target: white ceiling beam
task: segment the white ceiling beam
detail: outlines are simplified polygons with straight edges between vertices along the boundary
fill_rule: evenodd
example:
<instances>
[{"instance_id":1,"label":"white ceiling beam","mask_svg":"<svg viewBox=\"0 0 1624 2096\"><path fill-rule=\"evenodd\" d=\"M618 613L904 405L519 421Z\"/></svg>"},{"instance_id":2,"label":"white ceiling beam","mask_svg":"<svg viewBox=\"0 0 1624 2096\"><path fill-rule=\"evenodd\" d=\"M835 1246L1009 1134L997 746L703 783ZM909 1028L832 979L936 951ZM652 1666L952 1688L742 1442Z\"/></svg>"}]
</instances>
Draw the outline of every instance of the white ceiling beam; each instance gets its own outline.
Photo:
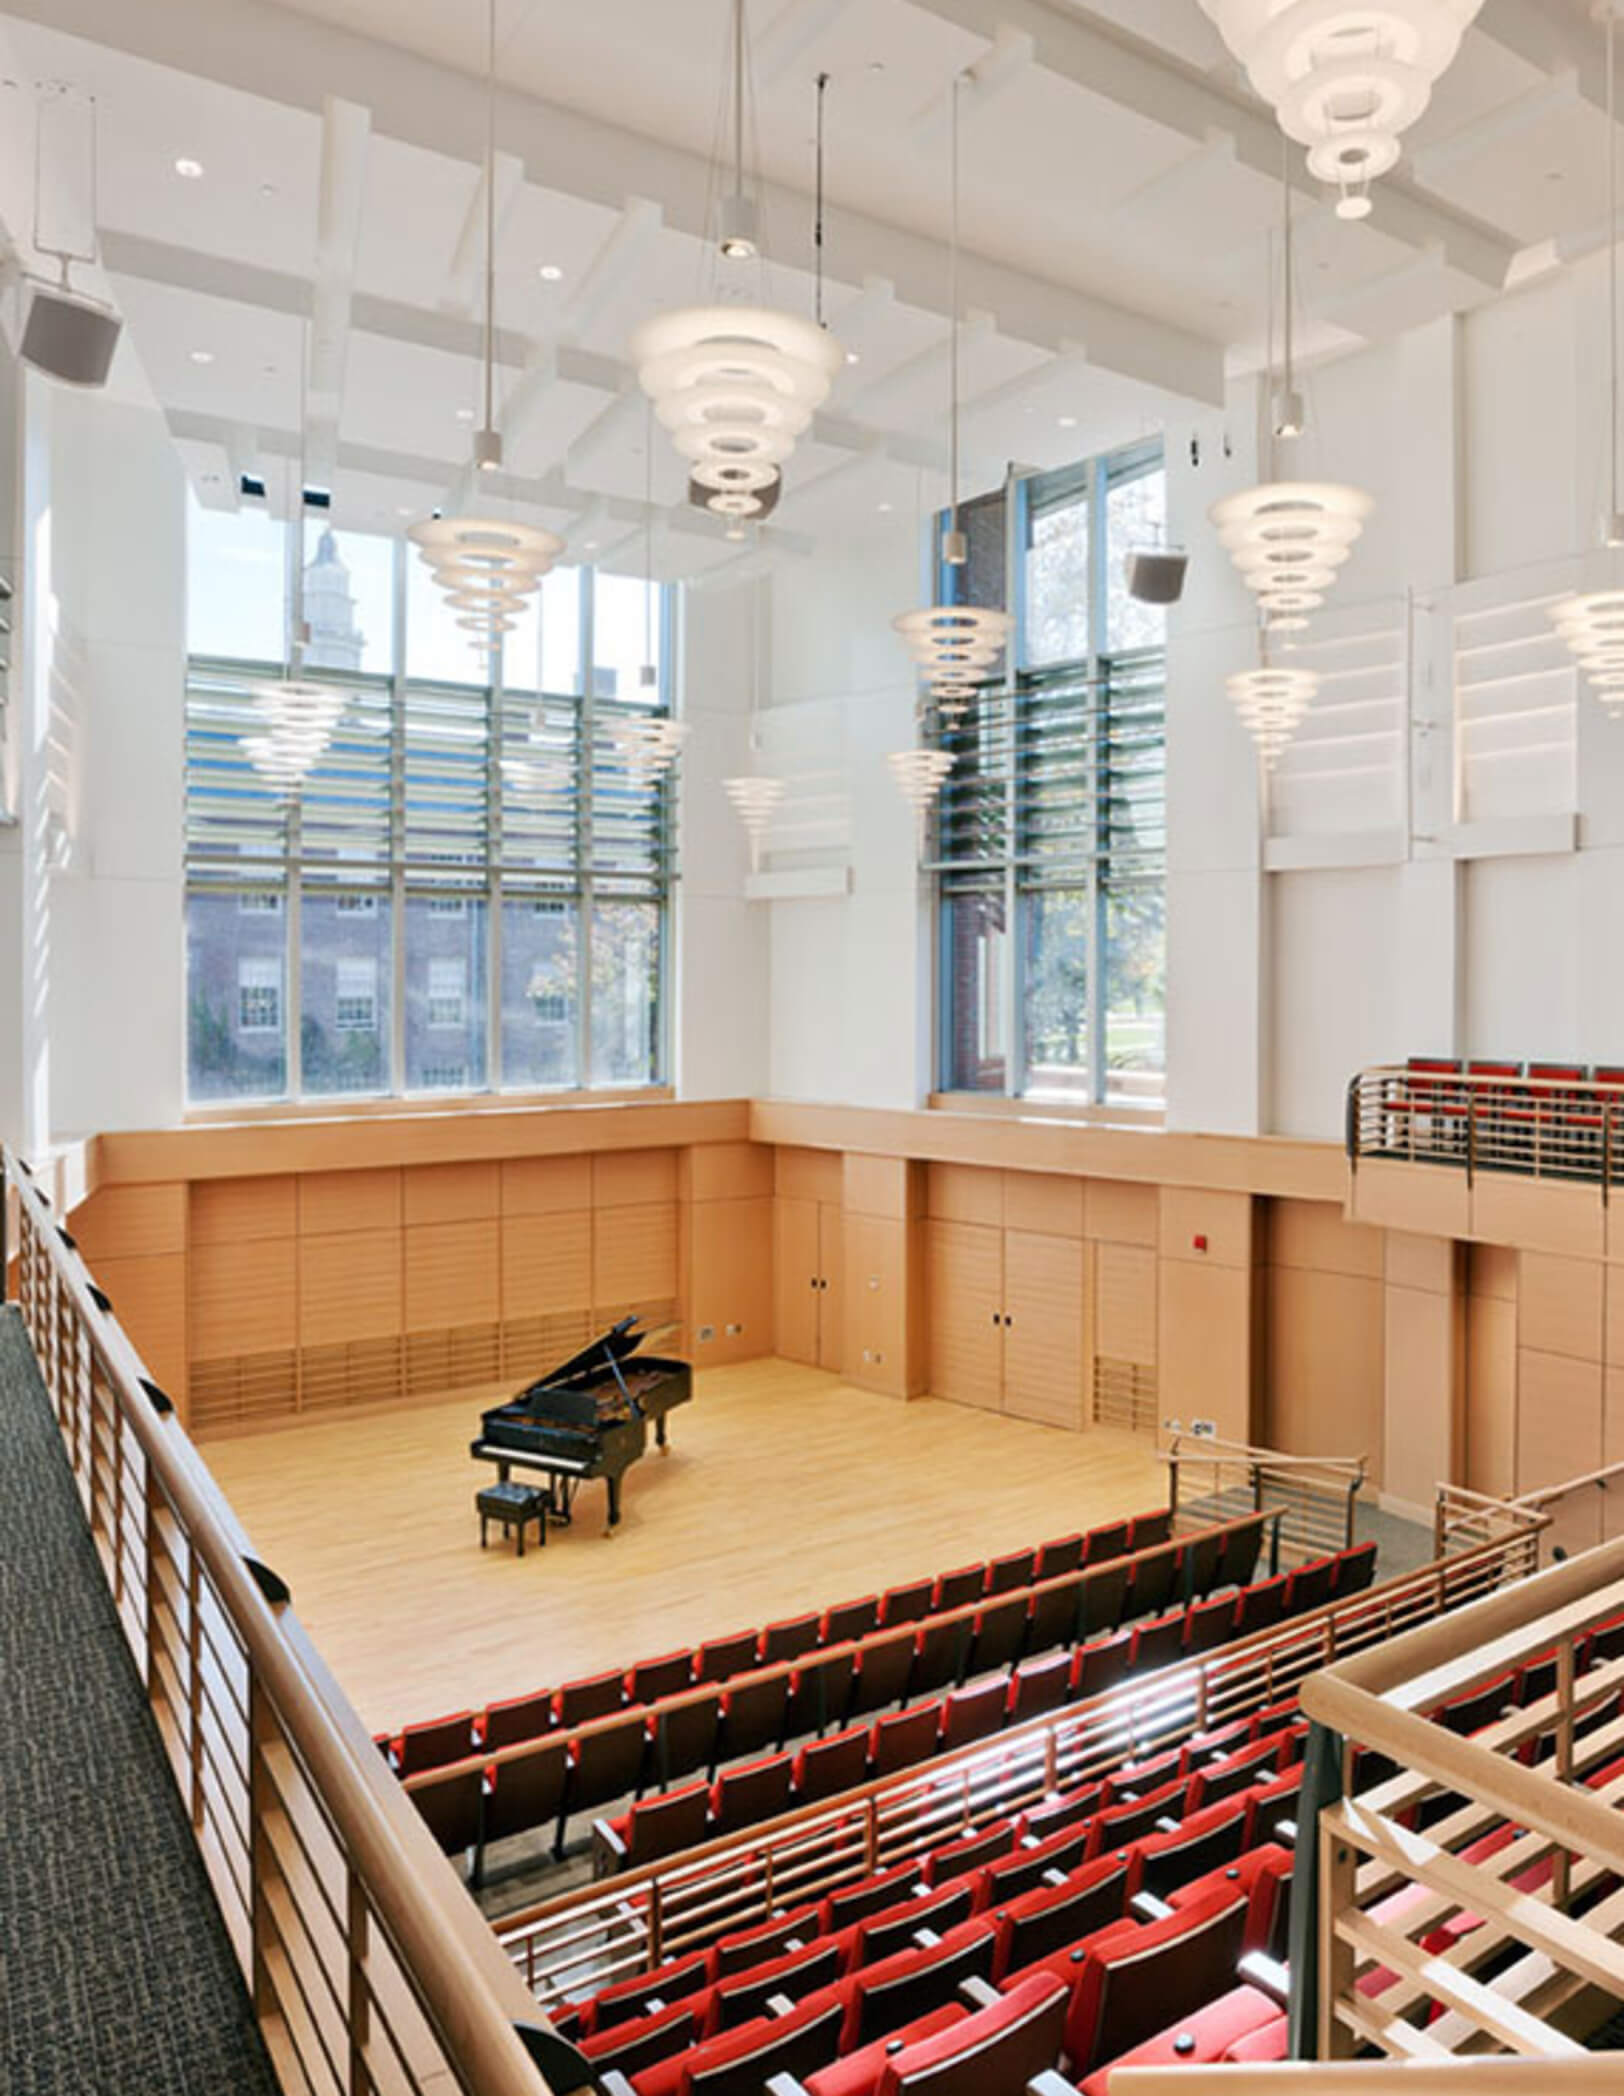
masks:
<instances>
[{"instance_id":1,"label":"white ceiling beam","mask_svg":"<svg viewBox=\"0 0 1624 2096\"><path fill-rule=\"evenodd\" d=\"M464 161L483 110L484 83L412 52L264 0L166 0L162 7L131 7L126 0L8 0L9 12L173 68L300 109L317 105L316 83L369 104L377 133ZM1081 289L1040 277L993 256L965 250L961 272L965 300L997 313L1003 333L1052 351L1063 337L1088 339L1098 363L1207 405L1223 400L1223 352L1220 342ZM708 155L554 103L503 88L498 95L498 134L523 145L526 176L530 182L618 210L628 191L661 198L668 226L703 238L712 178ZM841 260L848 276L886 275L905 303L941 313L943 284L940 238L860 210L841 210ZM800 188L768 183L763 200L770 224L810 225L810 199ZM1001 0L1000 10L1020 29L1033 0ZM1203 125L1229 106L1207 91ZM975 15L986 0L952 0ZM805 267L811 260L786 253L783 260ZM944 10L949 0L915 0ZM968 24L984 37L985 20Z\"/></svg>"},{"instance_id":2,"label":"white ceiling beam","mask_svg":"<svg viewBox=\"0 0 1624 2096\"><path fill-rule=\"evenodd\" d=\"M915 424L939 410L936 395L940 389L945 408L945 385L953 353L953 331L951 323L942 336L881 377L864 386L848 409L857 422L880 427ZM995 330L994 316L981 310L967 312L959 334L961 361L964 353L990 338Z\"/></svg>"},{"instance_id":3,"label":"white ceiling beam","mask_svg":"<svg viewBox=\"0 0 1624 2096\"><path fill-rule=\"evenodd\" d=\"M486 211L486 169L481 164L448 266L446 283L439 302L444 311L467 315L474 312L479 301L484 258ZM524 171L521 157L499 151L495 157L495 222L499 234L520 191Z\"/></svg>"},{"instance_id":4,"label":"white ceiling beam","mask_svg":"<svg viewBox=\"0 0 1624 2096\"><path fill-rule=\"evenodd\" d=\"M306 484L328 485L335 467L360 239L371 125L370 111L361 104L330 96L324 101L314 272L311 288L305 375Z\"/></svg>"},{"instance_id":5,"label":"white ceiling beam","mask_svg":"<svg viewBox=\"0 0 1624 2096\"><path fill-rule=\"evenodd\" d=\"M569 484L578 486L581 475L592 468L602 457L633 441L634 435L642 433L647 405L646 397L633 381L629 384L610 401L567 448L563 462L564 479Z\"/></svg>"},{"instance_id":6,"label":"white ceiling beam","mask_svg":"<svg viewBox=\"0 0 1624 2096\"><path fill-rule=\"evenodd\" d=\"M1528 130L1581 104L1578 69L1573 65L1564 65L1547 80L1536 84L1522 94L1482 114L1415 154L1412 163L1417 177L1428 185L1485 154L1505 147Z\"/></svg>"},{"instance_id":7,"label":"white ceiling beam","mask_svg":"<svg viewBox=\"0 0 1624 2096\"><path fill-rule=\"evenodd\" d=\"M806 51L846 13L855 0L788 0L764 32L752 40L753 73L758 88L768 88L791 69Z\"/></svg>"},{"instance_id":8,"label":"white ceiling beam","mask_svg":"<svg viewBox=\"0 0 1624 2096\"><path fill-rule=\"evenodd\" d=\"M1156 173L1117 201L1112 215L1119 220L1178 205L1216 171L1234 165L1238 148L1233 129L1212 127L1197 148Z\"/></svg>"},{"instance_id":9,"label":"white ceiling beam","mask_svg":"<svg viewBox=\"0 0 1624 2096\"><path fill-rule=\"evenodd\" d=\"M997 0L1006 25L1033 37L1037 65L1088 93L1107 99L1143 118L1201 143L1216 129L1233 133L1238 162L1277 181L1282 138L1273 114L1254 99L1234 93L1158 47L1091 13L1081 0ZM1390 175L1373 187L1374 226L1409 246L1424 249L1442 244L1453 268L1496 288L1504 284L1516 243L1437 198L1425 196L1400 179ZM910 0L912 4L971 33L985 33L986 0ZM1118 354L1114 344L1107 350L1095 329L1074 329L1089 340L1097 361Z\"/></svg>"},{"instance_id":10,"label":"white ceiling beam","mask_svg":"<svg viewBox=\"0 0 1624 2096\"><path fill-rule=\"evenodd\" d=\"M557 329L562 340L574 341L589 331L637 284L664 222L661 206L645 197L631 196L624 201L618 220L602 242L565 305Z\"/></svg>"},{"instance_id":11,"label":"white ceiling beam","mask_svg":"<svg viewBox=\"0 0 1624 2096\"><path fill-rule=\"evenodd\" d=\"M1086 383L1091 361L1086 346L1079 344L1064 344L1058 354L1043 359L1028 370L965 400L961 413L966 423L1018 405L1031 394L1046 391L1057 384Z\"/></svg>"},{"instance_id":12,"label":"white ceiling beam","mask_svg":"<svg viewBox=\"0 0 1624 2096\"><path fill-rule=\"evenodd\" d=\"M983 56L963 71L959 108L961 131L973 127L1036 60L1036 44L1031 34L1000 22ZM947 132L955 83L951 80L945 89L929 101L914 118L909 129L916 143L922 143Z\"/></svg>"},{"instance_id":13,"label":"white ceiling beam","mask_svg":"<svg viewBox=\"0 0 1624 2096\"><path fill-rule=\"evenodd\" d=\"M883 324L895 306L895 286L889 279L878 276L868 276L856 294L839 308L830 324L850 357L855 355L859 360L876 326Z\"/></svg>"}]
</instances>

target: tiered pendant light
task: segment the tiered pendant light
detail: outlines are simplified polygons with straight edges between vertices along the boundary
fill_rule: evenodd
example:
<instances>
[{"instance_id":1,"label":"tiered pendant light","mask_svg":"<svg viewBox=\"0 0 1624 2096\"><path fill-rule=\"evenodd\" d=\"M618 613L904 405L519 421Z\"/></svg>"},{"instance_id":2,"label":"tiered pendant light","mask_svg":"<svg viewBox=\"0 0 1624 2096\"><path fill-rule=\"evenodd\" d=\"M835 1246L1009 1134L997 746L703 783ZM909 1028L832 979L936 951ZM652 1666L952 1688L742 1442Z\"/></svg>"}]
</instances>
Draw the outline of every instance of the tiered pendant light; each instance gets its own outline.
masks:
<instances>
[{"instance_id":1,"label":"tiered pendant light","mask_svg":"<svg viewBox=\"0 0 1624 2096\"><path fill-rule=\"evenodd\" d=\"M689 468L691 492L703 507L731 520L759 519L776 503L783 468L845 361L840 342L813 320L762 305L711 303L656 315L636 331L630 347L640 383ZM727 262L756 260L761 251L756 200L747 189L744 146L746 85L745 0L732 0L729 82L732 111L732 186L719 207L719 254Z\"/></svg>"},{"instance_id":2,"label":"tiered pendant light","mask_svg":"<svg viewBox=\"0 0 1624 2096\"><path fill-rule=\"evenodd\" d=\"M1612 713L1624 706L1624 587L1612 586L1589 592L1568 594L1551 607L1550 615L1558 633L1576 659L1601 703ZM1622 0L1614 0L1606 14L1606 116L1607 128L1609 363L1609 507L1602 534L1604 546L1612 551L1624 546L1624 516L1620 503L1619 468L1619 413L1620 405L1618 172L1615 69L1617 20Z\"/></svg>"},{"instance_id":3,"label":"tiered pendant light","mask_svg":"<svg viewBox=\"0 0 1624 2096\"><path fill-rule=\"evenodd\" d=\"M673 765L687 737L687 724L666 716L631 716L615 719L610 728L611 742L635 785L646 785L657 781ZM640 672L640 686L646 692L656 691L659 680L653 637L653 606L655 597L652 450L652 427L646 427L644 485L645 555L644 612L644 658Z\"/></svg>"},{"instance_id":4,"label":"tiered pendant light","mask_svg":"<svg viewBox=\"0 0 1624 2096\"><path fill-rule=\"evenodd\" d=\"M1298 729L1319 688L1319 676L1308 670L1264 666L1232 674L1226 682L1227 696L1256 745L1265 766L1271 769Z\"/></svg>"},{"instance_id":5,"label":"tiered pendant light","mask_svg":"<svg viewBox=\"0 0 1624 2096\"><path fill-rule=\"evenodd\" d=\"M1226 694L1270 770L1293 738L1319 688L1316 674L1271 660L1271 642L1304 631L1336 581L1375 504L1365 491L1339 483L1273 479L1216 501L1208 513L1243 582L1254 593L1260 616L1260 664L1226 679ZM1283 157L1283 356L1278 386L1273 375L1272 264L1270 274L1268 452L1271 468L1277 463L1280 445L1300 440L1306 425L1305 402L1294 377L1293 230L1289 157Z\"/></svg>"},{"instance_id":6,"label":"tiered pendant light","mask_svg":"<svg viewBox=\"0 0 1624 2096\"><path fill-rule=\"evenodd\" d=\"M778 776L753 772L723 779L723 789L747 836L752 874L759 872L764 844L787 793L786 781ZM750 633L750 745L753 751L759 744L754 722L759 708L759 640L757 616L759 584L751 584Z\"/></svg>"},{"instance_id":7,"label":"tiered pendant light","mask_svg":"<svg viewBox=\"0 0 1624 2096\"><path fill-rule=\"evenodd\" d=\"M262 688L254 695L254 712L263 725L262 731L245 737L242 746L251 764L267 782L286 795L296 792L315 763L326 753L344 710L345 700L341 690L307 681L295 672L289 679Z\"/></svg>"},{"instance_id":8,"label":"tiered pendant light","mask_svg":"<svg viewBox=\"0 0 1624 2096\"><path fill-rule=\"evenodd\" d=\"M1339 189L1338 216L1357 220L1370 214L1369 183L1392 169L1401 155L1400 136L1425 113L1435 84L1456 57L1465 31L1481 9L1482 0L1199 0L1260 95L1272 105L1285 135L1306 148L1310 173Z\"/></svg>"},{"instance_id":9,"label":"tiered pendant light","mask_svg":"<svg viewBox=\"0 0 1624 2096\"><path fill-rule=\"evenodd\" d=\"M912 656L939 722L950 729L967 714L1008 640L1014 623L1006 611L956 602L936 604L898 615L892 623ZM960 522L960 487L959 113L963 74L955 74L950 91L950 292L949 513L941 548L941 566L956 578L964 578L968 563L968 543ZM886 760L900 791L915 810L922 856L929 812L955 762L950 751L924 746L891 754Z\"/></svg>"},{"instance_id":10,"label":"tiered pendant light","mask_svg":"<svg viewBox=\"0 0 1624 2096\"><path fill-rule=\"evenodd\" d=\"M448 517L436 516L413 525L407 533L476 649L491 653L514 627L526 604L564 549L564 541L551 532L475 508ZM496 0L488 0L487 115L484 190L483 418L473 440L472 467L475 475L496 473L503 464L502 438L494 426L495 150Z\"/></svg>"},{"instance_id":11,"label":"tiered pendant light","mask_svg":"<svg viewBox=\"0 0 1624 2096\"><path fill-rule=\"evenodd\" d=\"M898 789L915 812L918 854L922 857L926 848L929 814L956 760L948 751L932 747L916 747L889 754L886 760Z\"/></svg>"}]
</instances>

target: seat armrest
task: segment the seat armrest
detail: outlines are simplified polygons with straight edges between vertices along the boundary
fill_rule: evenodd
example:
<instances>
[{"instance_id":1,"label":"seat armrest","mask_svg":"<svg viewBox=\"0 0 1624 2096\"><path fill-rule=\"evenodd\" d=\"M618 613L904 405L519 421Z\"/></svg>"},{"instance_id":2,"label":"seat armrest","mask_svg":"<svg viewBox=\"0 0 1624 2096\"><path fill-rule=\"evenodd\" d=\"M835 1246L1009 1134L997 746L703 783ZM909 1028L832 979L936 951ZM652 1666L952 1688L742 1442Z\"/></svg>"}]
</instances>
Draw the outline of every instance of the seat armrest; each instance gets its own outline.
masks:
<instances>
[{"instance_id":1,"label":"seat armrest","mask_svg":"<svg viewBox=\"0 0 1624 2096\"><path fill-rule=\"evenodd\" d=\"M1243 1954L1237 1965L1238 1973L1245 1982L1264 1994L1281 2009L1290 2008L1290 1977L1288 1968L1284 1963L1270 1958L1259 1950Z\"/></svg>"},{"instance_id":2,"label":"seat armrest","mask_svg":"<svg viewBox=\"0 0 1624 2096\"><path fill-rule=\"evenodd\" d=\"M1043 2069L1026 2084L1026 2096L1078 2096L1077 2087L1056 2069Z\"/></svg>"},{"instance_id":3,"label":"seat armrest","mask_svg":"<svg viewBox=\"0 0 1624 2096\"><path fill-rule=\"evenodd\" d=\"M1067 1881L1066 1874L1055 1868L1050 1867L1043 1872L1041 1882L1052 1887L1058 1887L1064 1885Z\"/></svg>"},{"instance_id":4,"label":"seat armrest","mask_svg":"<svg viewBox=\"0 0 1624 2096\"><path fill-rule=\"evenodd\" d=\"M627 1844L616 1832L609 1820L600 1818L592 1820L591 1829L593 1868L595 1878L612 1875L625 1866L628 1853Z\"/></svg>"},{"instance_id":5,"label":"seat armrest","mask_svg":"<svg viewBox=\"0 0 1624 2096\"><path fill-rule=\"evenodd\" d=\"M796 2005L792 1998L782 1993L774 1993L767 1997L765 2007L768 2015L775 2018L791 2014Z\"/></svg>"},{"instance_id":6,"label":"seat armrest","mask_svg":"<svg viewBox=\"0 0 1624 2096\"><path fill-rule=\"evenodd\" d=\"M938 1932L928 1927L922 1927L912 1933L911 1939L915 1946L922 1949L933 1948L939 1945L942 1939Z\"/></svg>"},{"instance_id":7,"label":"seat armrest","mask_svg":"<svg viewBox=\"0 0 1624 2096\"><path fill-rule=\"evenodd\" d=\"M1141 1891L1133 1896L1128 1903L1129 1910L1137 1919L1147 1922L1159 1921L1168 1918L1175 1911L1169 1903L1150 1893Z\"/></svg>"},{"instance_id":8,"label":"seat armrest","mask_svg":"<svg viewBox=\"0 0 1624 2096\"><path fill-rule=\"evenodd\" d=\"M959 1981L959 1992L972 2009L990 2009L1004 1998L990 1980L979 1979L973 1972L968 1979Z\"/></svg>"},{"instance_id":9,"label":"seat armrest","mask_svg":"<svg viewBox=\"0 0 1624 2096\"><path fill-rule=\"evenodd\" d=\"M635 2096L630 2079L618 2070L611 2067L596 2072L594 2078L605 2096Z\"/></svg>"},{"instance_id":10,"label":"seat armrest","mask_svg":"<svg viewBox=\"0 0 1624 2096\"><path fill-rule=\"evenodd\" d=\"M1179 1831L1182 1821L1170 1815L1160 1815L1154 1822L1157 1832L1172 1832Z\"/></svg>"},{"instance_id":11,"label":"seat armrest","mask_svg":"<svg viewBox=\"0 0 1624 2096\"><path fill-rule=\"evenodd\" d=\"M1280 1845L1294 1848L1298 1837L1297 1821L1290 1818L1283 1818L1276 1822L1273 1831L1273 1839Z\"/></svg>"},{"instance_id":12,"label":"seat armrest","mask_svg":"<svg viewBox=\"0 0 1624 2096\"><path fill-rule=\"evenodd\" d=\"M808 2096L804 2086L795 2076L785 2072L781 2072L770 2077L765 2084L767 2096ZM612 2092L612 2096L616 2096L616 2092Z\"/></svg>"}]
</instances>

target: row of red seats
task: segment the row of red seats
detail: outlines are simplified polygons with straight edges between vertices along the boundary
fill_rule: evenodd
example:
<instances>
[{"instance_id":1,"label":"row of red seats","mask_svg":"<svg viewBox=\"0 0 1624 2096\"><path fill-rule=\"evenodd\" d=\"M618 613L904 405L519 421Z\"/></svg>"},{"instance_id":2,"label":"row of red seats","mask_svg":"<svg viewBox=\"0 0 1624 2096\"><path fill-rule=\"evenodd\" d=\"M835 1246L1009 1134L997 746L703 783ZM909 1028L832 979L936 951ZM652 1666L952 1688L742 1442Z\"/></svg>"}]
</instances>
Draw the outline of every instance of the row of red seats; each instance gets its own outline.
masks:
<instances>
[{"instance_id":1,"label":"row of red seats","mask_svg":"<svg viewBox=\"0 0 1624 2096\"><path fill-rule=\"evenodd\" d=\"M1293 1609L1294 1573L1122 1632L1111 1638L1023 1665L942 1699L907 1708L865 1727L851 1728L792 1754L775 1755L633 1806L618 1818L593 1823L597 1875L653 1863L683 1850L918 1765L1078 1700L1101 1694L1132 1676L1214 1648L1251 1628L1270 1627ZM1306 1568L1301 1607L1317 1606L1315 1569Z\"/></svg>"},{"instance_id":2,"label":"row of red seats","mask_svg":"<svg viewBox=\"0 0 1624 2096\"><path fill-rule=\"evenodd\" d=\"M1370 1584L1375 1546L1367 1544L1185 1610L1179 1610L1045 1661L1010 1666L1030 1635L1027 1611L1041 1606L1042 1596L998 1603L974 1619L981 1632L994 1615L1019 1609L996 1643L978 1634L971 1652L1006 1670L976 1687L901 1709L894 1716L826 1740L825 1730L910 1693L933 1632L926 1624L912 1641L881 1647L869 1674L847 1654L675 1708L651 1722L635 1712L616 1724L552 1742L510 1761L417 1782L410 1794L448 1855L472 1851L477 1884L488 1844L554 1825L553 1855L562 1856L570 1818L658 1784L666 1796L597 1831L600 1870L653 1860L908 1768L1076 1699L1101 1694L1130 1675L1201 1653ZM720 1746L747 1752L778 1746L769 1758L715 1774ZM792 1753L781 1742L817 1732L821 1744ZM673 1784L708 1766L707 1782L674 1792Z\"/></svg>"},{"instance_id":3,"label":"row of red seats","mask_svg":"<svg viewBox=\"0 0 1624 2096\"><path fill-rule=\"evenodd\" d=\"M1291 1807L1300 1727L1234 1745L1254 1720L1155 1759L1184 1768L1182 1796L1167 1796L1167 1786L1136 1796L1127 1770L601 1993L554 2020L580 2042L595 2070L633 2075L636 2096L758 2088L774 2072L809 2073L811 2096L864 2096L886 2047L928 2034L895 2028L950 2005L952 1991L967 1975L1025 1995L1034 1978L1049 1998L1073 1997L1077 1943L1121 1929L1125 1917L1163 1922L1222 1894L1226 1916L1245 1910L1244 1935L1264 1947L1282 1946L1289 1853L1270 1843L1265 1815ZM1115 2050L1132 2041L1129 2005L1119 1982L1099 2042ZM1250 1787L1213 1802L1202 1787L1247 1755ZM1034 2067L1052 2065L1064 2031L1084 2012L1074 1997ZM836 2063L809 2070L805 2056L833 2037ZM1059 1832L1049 1831L1057 1811L1074 1815ZM747 2061L754 2084L734 2080Z\"/></svg>"},{"instance_id":4,"label":"row of red seats","mask_svg":"<svg viewBox=\"0 0 1624 2096\"><path fill-rule=\"evenodd\" d=\"M1165 1508L1135 1516L810 1613L666 1654L626 1670L616 1669L566 1684L408 1726L397 1735L378 1735L378 1743L402 1777L579 1725L637 1705L654 1703L685 1690L865 1638L875 1631L912 1623L1154 1547L1169 1540L1171 1513Z\"/></svg>"}]
</instances>

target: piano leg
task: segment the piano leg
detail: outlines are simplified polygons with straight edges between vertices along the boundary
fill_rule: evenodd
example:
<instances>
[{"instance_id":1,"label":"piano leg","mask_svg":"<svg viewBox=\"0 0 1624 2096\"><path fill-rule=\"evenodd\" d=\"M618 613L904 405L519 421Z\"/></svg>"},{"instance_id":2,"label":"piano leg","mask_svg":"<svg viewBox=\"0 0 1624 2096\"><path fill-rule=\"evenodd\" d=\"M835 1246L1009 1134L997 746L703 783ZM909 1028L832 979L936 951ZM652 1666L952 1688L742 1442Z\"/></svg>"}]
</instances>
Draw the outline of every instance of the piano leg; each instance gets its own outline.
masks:
<instances>
[{"instance_id":1,"label":"piano leg","mask_svg":"<svg viewBox=\"0 0 1624 2096\"><path fill-rule=\"evenodd\" d=\"M608 1525L605 1532L606 1536L612 1537L620 1519L620 1496L621 1478L615 1474L606 1479L608 1494Z\"/></svg>"},{"instance_id":2,"label":"piano leg","mask_svg":"<svg viewBox=\"0 0 1624 2096\"><path fill-rule=\"evenodd\" d=\"M659 1450L662 1455L668 1454L667 1421L667 1415L663 1412L657 1416L656 1425L656 1439Z\"/></svg>"}]
</instances>

